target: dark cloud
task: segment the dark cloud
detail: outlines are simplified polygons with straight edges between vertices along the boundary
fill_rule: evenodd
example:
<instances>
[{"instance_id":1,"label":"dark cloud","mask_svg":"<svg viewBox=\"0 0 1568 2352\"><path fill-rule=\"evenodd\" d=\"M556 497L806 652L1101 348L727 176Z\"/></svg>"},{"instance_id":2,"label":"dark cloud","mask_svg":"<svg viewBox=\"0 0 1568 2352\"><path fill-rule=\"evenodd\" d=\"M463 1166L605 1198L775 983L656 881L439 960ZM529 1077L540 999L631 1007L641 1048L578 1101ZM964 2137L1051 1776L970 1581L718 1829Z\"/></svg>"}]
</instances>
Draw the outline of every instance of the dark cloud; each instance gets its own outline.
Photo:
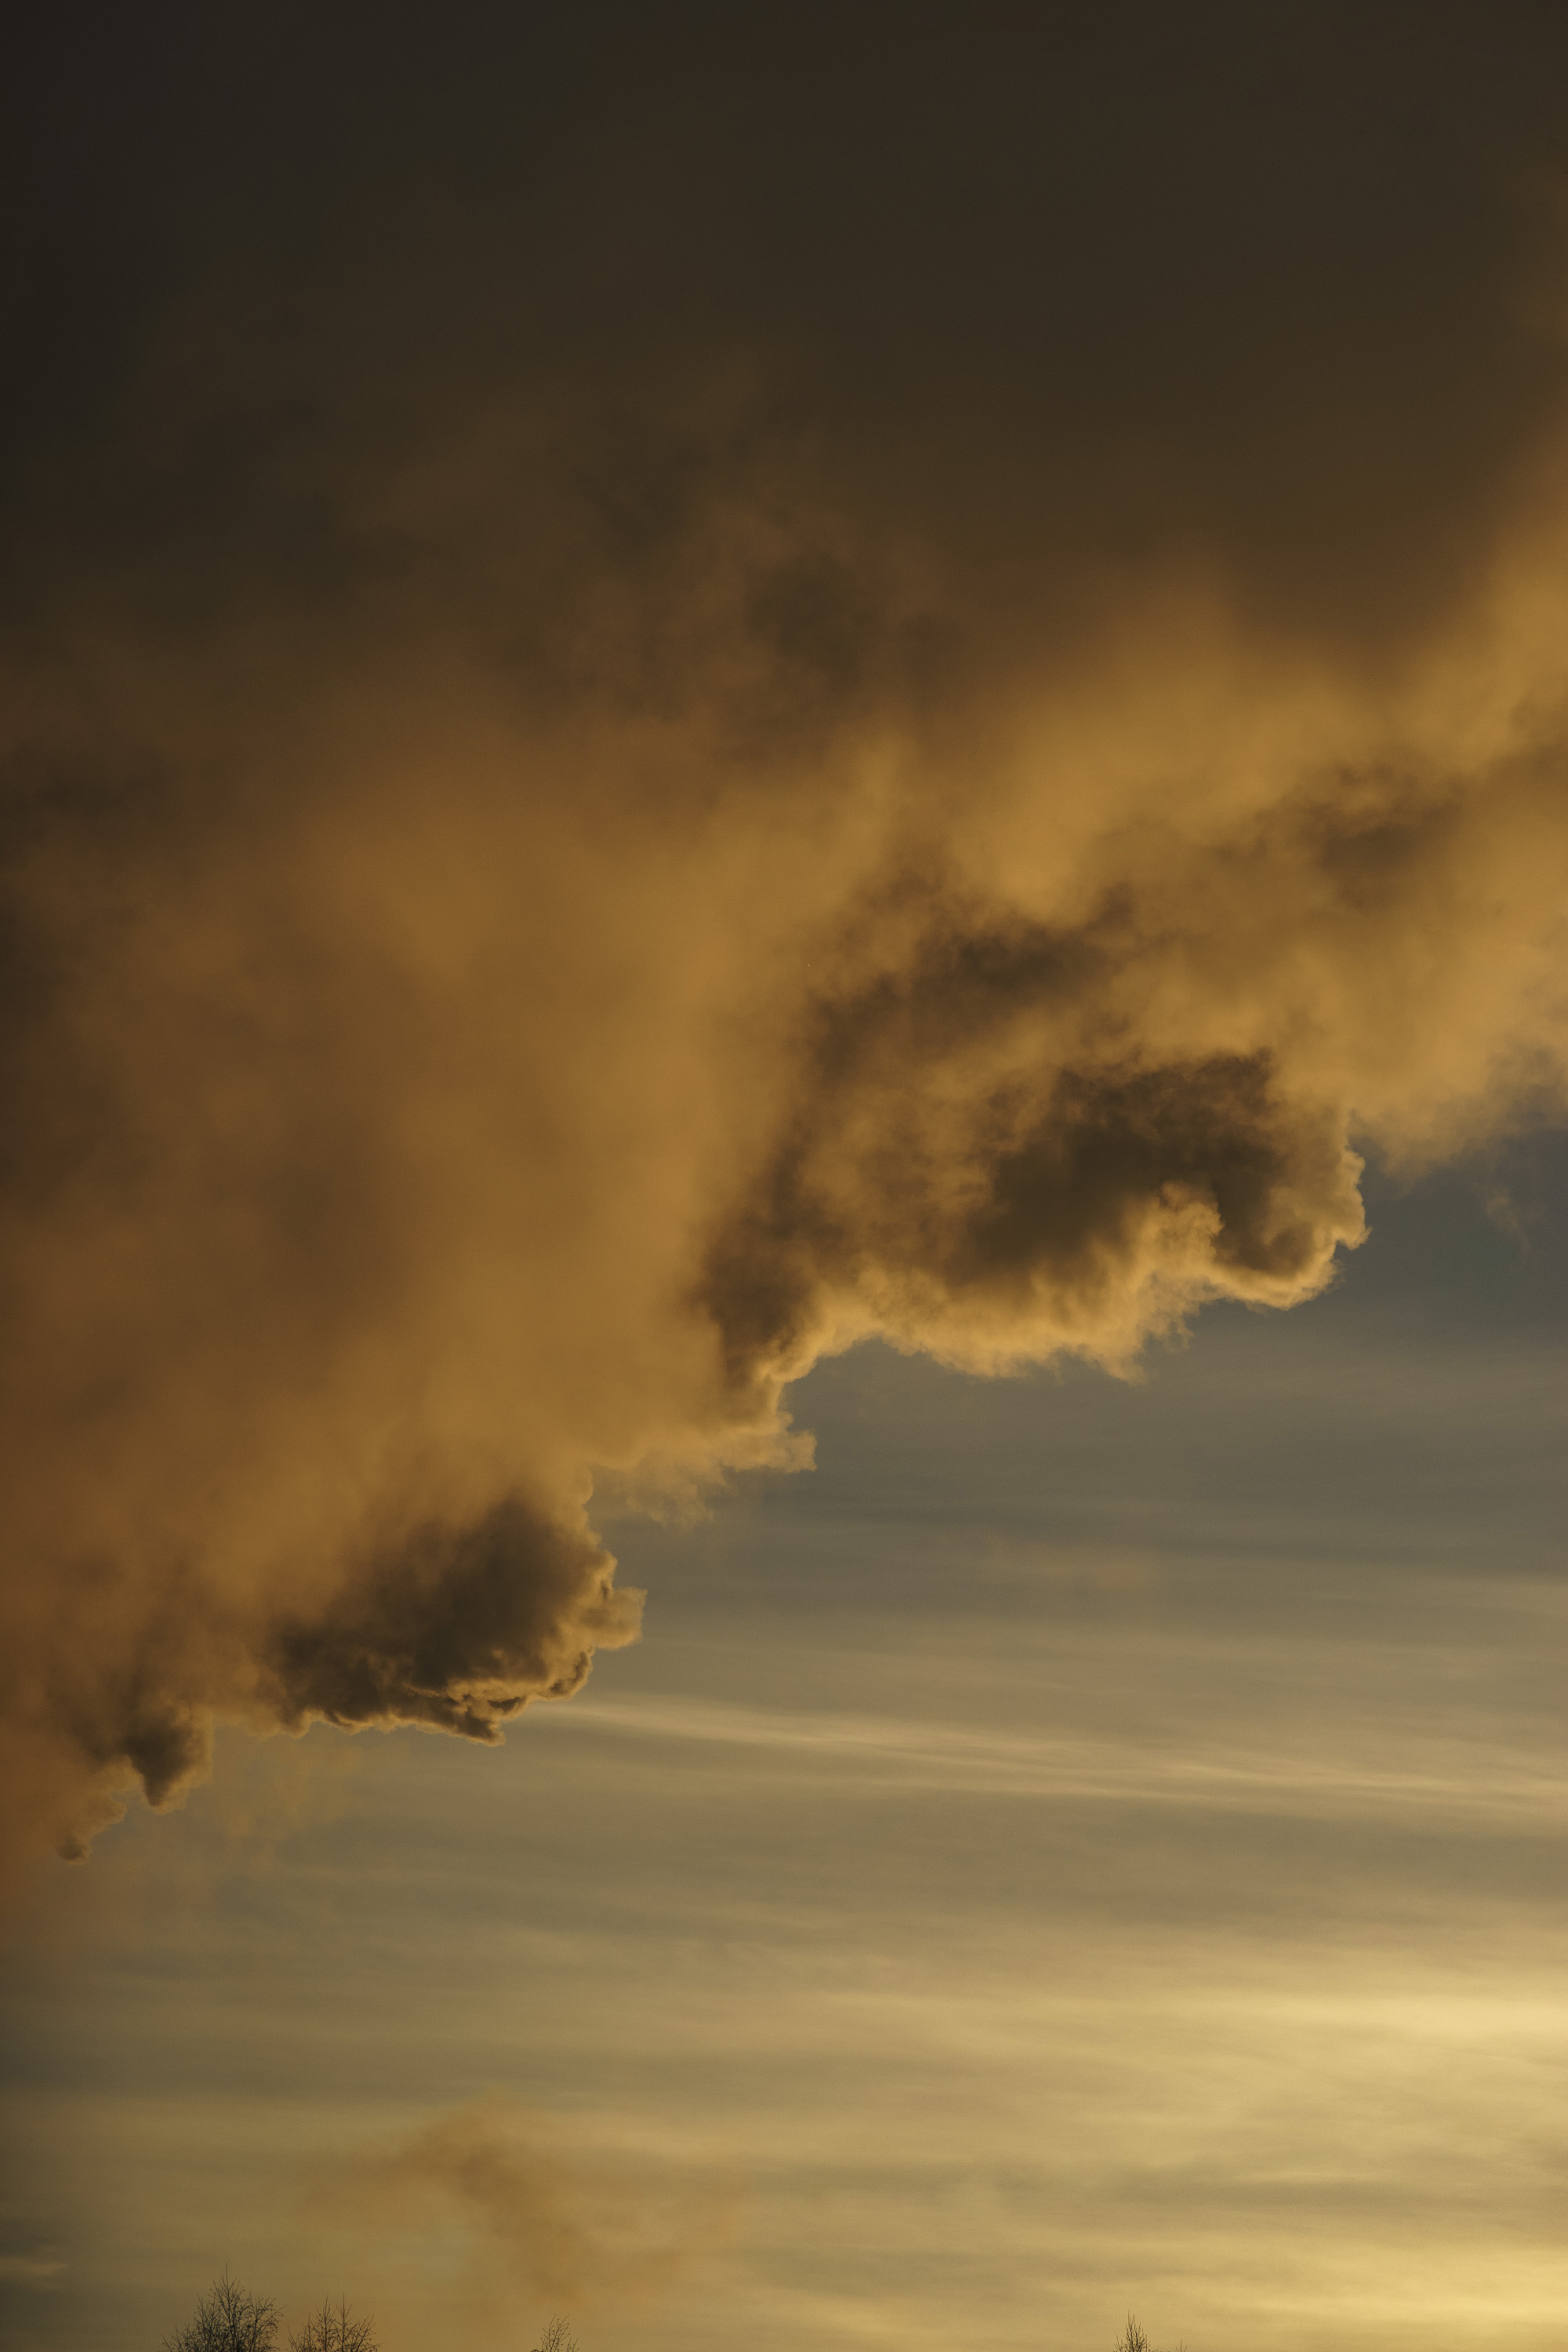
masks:
<instances>
[{"instance_id":1,"label":"dark cloud","mask_svg":"<svg viewBox=\"0 0 1568 2352\"><path fill-rule=\"evenodd\" d=\"M600 1546L542 1518L516 1498L508 1498L468 1528L424 1526L398 1538L392 1554L373 1560L316 1617L289 1619L273 1630L264 1653L280 1720L292 1727L321 1718L346 1727L416 1722L492 1742L499 1724L536 1696L567 1697L586 1680L595 1647L635 1639L641 1595L611 1590L615 1563Z\"/></svg>"},{"instance_id":2,"label":"dark cloud","mask_svg":"<svg viewBox=\"0 0 1568 2352\"><path fill-rule=\"evenodd\" d=\"M1355 1144L1411 1161L1462 1148L1561 1102L1564 555L1559 11L1140 9L1080 18L994 7L383 11L374 29L289 10L95 12L34 27L7 225L16 348L1 438L13 524L0 572L4 964L7 1780L20 1823L79 1844L133 1780L163 1802L203 1769L211 1722L421 1721L480 1738L635 1626L582 1514L597 1474L677 1484L784 1453L780 1388L818 1352L874 1331L985 1370L1072 1349L1115 1365L1213 1296L1289 1306L1361 1234Z\"/></svg>"},{"instance_id":3,"label":"dark cloud","mask_svg":"<svg viewBox=\"0 0 1568 2352\"><path fill-rule=\"evenodd\" d=\"M1128 903L1114 903L1076 932L1025 922L936 929L900 964L813 1006L782 1139L711 1244L698 1297L721 1331L729 1381L741 1395L805 1366L829 1336L889 1328L963 1356L972 1343L984 1359L1079 1344L1099 1352L1140 1285L1151 1292L1134 1326L1139 1335L1214 1291L1288 1304L1327 1280L1336 1244L1359 1241L1363 1226L1342 1118L1280 1092L1268 1051L1143 1064L1135 1030L1117 1008L1118 965L1148 951Z\"/></svg>"}]
</instances>

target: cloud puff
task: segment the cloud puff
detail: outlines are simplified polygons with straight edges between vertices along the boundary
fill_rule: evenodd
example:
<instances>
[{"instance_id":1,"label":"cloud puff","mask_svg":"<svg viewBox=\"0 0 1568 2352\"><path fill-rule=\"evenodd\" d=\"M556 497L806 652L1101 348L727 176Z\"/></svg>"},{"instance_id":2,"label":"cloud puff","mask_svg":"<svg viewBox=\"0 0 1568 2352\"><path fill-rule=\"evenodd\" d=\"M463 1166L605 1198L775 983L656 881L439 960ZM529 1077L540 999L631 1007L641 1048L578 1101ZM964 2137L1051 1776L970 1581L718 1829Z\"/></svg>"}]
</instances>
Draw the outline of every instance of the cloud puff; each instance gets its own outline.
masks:
<instances>
[{"instance_id":1,"label":"cloud puff","mask_svg":"<svg viewBox=\"0 0 1568 2352\"><path fill-rule=\"evenodd\" d=\"M445 2114L386 2148L320 2167L311 2174L310 2213L383 2241L412 2231L462 2232L471 2248L460 2291L466 2303L488 2313L514 2310L520 2294L545 2313L563 2305L577 2313L643 2308L695 2263L721 2248L733 2234L738 2207L733 2183L722 2187L686 2162L648 2163L593 2149L582 2133L494 2100Z\"/></svg>"}]
</instances>

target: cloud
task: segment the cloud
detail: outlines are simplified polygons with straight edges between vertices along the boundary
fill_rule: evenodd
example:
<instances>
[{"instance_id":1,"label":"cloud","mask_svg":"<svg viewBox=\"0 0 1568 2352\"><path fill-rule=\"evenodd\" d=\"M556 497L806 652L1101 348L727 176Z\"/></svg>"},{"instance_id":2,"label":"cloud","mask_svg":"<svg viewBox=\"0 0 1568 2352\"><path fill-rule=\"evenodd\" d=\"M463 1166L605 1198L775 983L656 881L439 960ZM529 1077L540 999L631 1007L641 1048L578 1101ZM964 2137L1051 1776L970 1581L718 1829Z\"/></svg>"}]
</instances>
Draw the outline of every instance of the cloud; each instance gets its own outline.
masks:
<instances>
[{"instance_id":1,"label":"cloud","mask_svg":"<svg viewBox=\"0 0 1568 2352\"><path fill-rule=\"evenodd\" d=\"M459 2231L468 2249L459 2291L467 2304L487 2312L512 2311L521 2294L542 2313L563 2306L577 2313L644 2308L698 2262L721 2247L733 2235L738 2200L732 2182L722 2187L683 2160L659 2162L595 2150L581 2130L528 2115L506 2101L494 2100L446 2114L386 2149L321 2166L312 2175L308 2202L313 2219L376 2239Z\"/></svg>"},{"instance_id":2,"label":"cloud","mask_svg":"<svg viewBox=\"0 0 1568 2352\"><path fill-rule=\"evenodd\" d=\"M0 2253L0 2281L26 2286L48 2289L63 2273L66 2267L64 2261L37 2254Z\"/></svg>"},{"instance_id":3,"label":"cloud","mask_svg":"<svg viewBox=\"0 0 1568 2352\"><path fill-rule=\"evenodd\" d=\"M146 113L85 155L66 64L40 198L32 378L11 390L18 523L4 578L5 1261L5 1783L14 1840L79 1852L134 1784L164 1804L206 1769L213 1724L413 1723L486 1739L637 1628L588 1515L595 1478L687 1492L732 1465L802 1458L783 1392L818 1354L874 1333L985 1372L1072 1350L1117 1369L1212 1297L1283 1308L1319 1291L1362 1234L1360 1155L1419 1163L1561 1110L1563 1083L1565 409L1544 22L1444 47L1330 14L1292 45L1240 10L1177 42L1153 10L1130 44L1014 22L950 37L920 14L804 12L721 29L698 10L650 33L612 9L592 53L564 18L460 13L434 80L409 28L294 78L287 21L244 64L218 43L165 88L148 31ZM313 111L343 74L355 108Z\"/></svg>"},{"instance_id":4,"label":"cloud","mask_svg":"<svg viewBox=\"0 0 1568 2352\"><path fill-rule=\"evenodd\" d=\"M1320 1752L1252 1751L1215 1742L1200 1750L1188 1739L1177 1752L1149 1740L1131 1751L1124 1742L1066 1733L1044 1739L1016 1733L966 1730L930 1719L845 1714L823 1716L705 1702L643 1699L601 1702L573 1719L590 1737L721 1745L767 1752L784 1768L804 1766L860 1787L973 1790L1044 1799L1095 1799L1323 1819L1416 1812L1434 1819L1522 1822L1558 1817L1565 1804L1560 1782L1534 1767L1525 1751L1489 1748L1483 1766L1476 1751L1433 1740L1418 1759L1405 1747L1398 1759L1370 1749L1325 1762Z\"/></svg>"}]
</instances>

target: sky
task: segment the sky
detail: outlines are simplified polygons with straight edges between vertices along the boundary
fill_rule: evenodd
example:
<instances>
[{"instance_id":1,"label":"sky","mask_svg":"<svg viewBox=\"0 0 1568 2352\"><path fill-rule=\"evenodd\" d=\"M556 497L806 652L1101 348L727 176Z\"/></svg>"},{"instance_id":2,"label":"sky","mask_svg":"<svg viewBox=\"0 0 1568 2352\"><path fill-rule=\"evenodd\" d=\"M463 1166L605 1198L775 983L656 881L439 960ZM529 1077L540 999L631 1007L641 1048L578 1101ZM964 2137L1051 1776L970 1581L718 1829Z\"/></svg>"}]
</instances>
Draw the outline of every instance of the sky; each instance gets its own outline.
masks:
<instances>
[{"instance_id":1,"label":"sky","mask_svg":"<svg viewBox=\"0 0 1568 2352\"><path fill-rule=\"evenodd\" d=\"M1562 2342L1563 1175L1568 1170L1568 295L1561 16L1549 7L956 9L839 7L144 11L40 20L12 78L0 615L4 1362L0 1761L7 2121L0 2284L23 2352L157 2344L225 2265L298 2321L327 2292L373 2311L383 2352L537 2336L566 2311L584 2346L1106 2347L1127 2313L1191 2352Z\"/></svg>"}]
</instances>

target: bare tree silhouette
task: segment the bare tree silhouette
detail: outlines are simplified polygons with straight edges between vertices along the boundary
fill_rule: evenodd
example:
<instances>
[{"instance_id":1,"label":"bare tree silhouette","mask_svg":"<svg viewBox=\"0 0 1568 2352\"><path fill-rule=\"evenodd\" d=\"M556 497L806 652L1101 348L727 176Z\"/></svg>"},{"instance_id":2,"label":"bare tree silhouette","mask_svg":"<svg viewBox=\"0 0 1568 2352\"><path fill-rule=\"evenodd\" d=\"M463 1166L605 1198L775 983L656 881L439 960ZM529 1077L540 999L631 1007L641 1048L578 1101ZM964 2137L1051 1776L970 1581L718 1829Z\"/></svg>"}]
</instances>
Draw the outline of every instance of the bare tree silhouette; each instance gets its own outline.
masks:
<instances>
[{"instance_id":1,"label":"bare tree silhouette","mask_svg":"<svg viewBox=\"0 0 1568 2352\"><path fill-rule=\"evenodd\" d=\"M299 2331L289 2331L289 2352L379 2352L370 2318L354 2316L342 2297L334 2310L330 2299L324 2300L321 2312L307 2318Z\"/></svg>"},{"instance_id":2,"label":"bare tree silhouette","mask_svg":"<svg viewBox=\"0 0 1568 2352\"><path fill-rule=\"evenodd\" d=\"M1122 2334L1119 2336L1112 2352L1154 2352L1151 2338L1133 2315L1130 2313ZM1183 2343L1176 2347L1176 2352L1186 2352Z\"/></svg>"},{"instance_id":3,"label":"bare tree silhouette","mask_svg":"<svg viewBox=\"0 0 1568 2352\"><path fill-rule=\"evenodd\" d=\"M279 2326L278 2305L268 2298L255 2296L230 2279L226 2269L221 2279L199 2300L194 2318L163 2338L163 2352L273 2352Z\"/></svg>"},{"instance_id":4,"label":"bare tree silhouette","mask_svg":"<svg viewBox=\"0 0 1568 2352\"><path fill-rule=\"evenodd\" d=\"M549 2322L542 2334L537 2352L579 2352L578 2343L564 2315L555 2315Z\"/></svg>"}]
</instances>

